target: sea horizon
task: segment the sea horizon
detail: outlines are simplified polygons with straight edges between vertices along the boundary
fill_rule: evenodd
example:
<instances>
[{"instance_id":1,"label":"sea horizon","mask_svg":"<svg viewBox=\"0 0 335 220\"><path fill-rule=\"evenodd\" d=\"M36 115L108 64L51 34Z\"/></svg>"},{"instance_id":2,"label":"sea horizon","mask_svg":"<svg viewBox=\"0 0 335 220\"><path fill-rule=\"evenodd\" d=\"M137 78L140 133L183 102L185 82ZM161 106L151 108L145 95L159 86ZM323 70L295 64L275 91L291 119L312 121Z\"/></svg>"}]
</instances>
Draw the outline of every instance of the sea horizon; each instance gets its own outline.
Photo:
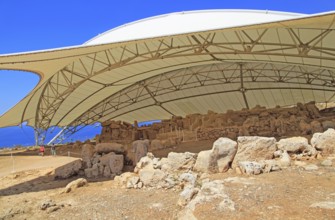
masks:
<instances>
[{"instance_id":1,"label":"sea horizon","mask_svg":"<svg viewBox=\"0 0 335 220\"><path fill-rule=\"evenodd\" d=\"M34 131L32 127L24 125L25 126L16 126L10 127L0 128L0 149L7 148L24 147L35 146L35 140ZM101 126L90 125L84 128L63 141L62 143L66 143L78 141L85 141L94 138L96 135L101 133ZM44 144L47 144L60 130L60 128L55 128L52 132L48 132L45 139Z\"/></svg>"}]
</instances>

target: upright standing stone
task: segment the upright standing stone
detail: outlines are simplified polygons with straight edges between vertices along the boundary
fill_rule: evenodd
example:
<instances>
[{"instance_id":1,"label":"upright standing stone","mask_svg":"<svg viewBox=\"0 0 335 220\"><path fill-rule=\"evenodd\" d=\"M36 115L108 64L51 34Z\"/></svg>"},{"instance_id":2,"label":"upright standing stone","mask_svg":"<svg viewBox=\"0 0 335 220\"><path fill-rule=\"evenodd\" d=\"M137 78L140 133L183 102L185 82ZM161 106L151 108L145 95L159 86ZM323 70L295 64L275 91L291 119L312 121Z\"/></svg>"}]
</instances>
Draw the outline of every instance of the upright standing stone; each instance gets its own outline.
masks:
<instances>
[{"instance_id":1,"label":"upright standing stone","mask_svg":"<svg viewBox=\"0 0 335 220\"><path fill-rule=\"evenodd\" d=\"M109 162L110 172L113 174L118 174L122 173L122 171L124 164L124 156L122 155L111 155L109 158Z\"/></svg>"},{"instance_id":2,"label":"upright standing stone","mask_svg":"<svg viewBox=\"0 0 335 220\"><path fill-rule=\"evenodd\" d=\"M91 160L94 154L94 147L90 144L84 144L82 147L81 155L82 155L83 162L84 168L91 168L92 165Z\"/></svg>"},{"instance_id":3,"label":"upright standing stone","mask_svg":"<svg viewBox=\"0 0 335 220\"><path fill-rule=\"evenodd\" d=\"M135 152L134 164L137 164L140 160L142 157L146 156L147 152L148 152L149 144L150 143L149 140L137 140L132 143L132 147L134 154Z\"/></svg>"},{"instance_id":4,"label":"upright standing stone","mask_svg":"<svg viewBox=\"0 0 335 220\"><path fill-rule=\"evenodd\" d=\"M208 151L202 151L198 153L197 159L195 164L193 168L194 171L206 173L211 172L210 161L210 156L212 152L211 150L206 150Z\"/></svg>"},{"instance_id":5,"label":"upright standing stone","mask_svg":"<svg viewBox=\"0 0 335 220\"><path fill-rule=\"evenodd\" d=\"M230 167L233 161L235 155L237 151L237 142L234 141L228 138L219 138L219 139L215 141L213 145L211 157L211 161L218 172L223 172L227 171Z\"/></svg>"},{"instance_id":6,"label":"upright standing stone","mask_svg":"<svg viewBox=\"0 0 335 220\"><path fill-rule=\"evenodd\" d=\"M214 142L213 147L211 150L199 152L196 162L193 168L196 171L201 172L212 173L221 172L225 172L230 168L237 150L237 144L235 141L231 140L228 138L220 138Z\"/></svg>"}]
</instances>

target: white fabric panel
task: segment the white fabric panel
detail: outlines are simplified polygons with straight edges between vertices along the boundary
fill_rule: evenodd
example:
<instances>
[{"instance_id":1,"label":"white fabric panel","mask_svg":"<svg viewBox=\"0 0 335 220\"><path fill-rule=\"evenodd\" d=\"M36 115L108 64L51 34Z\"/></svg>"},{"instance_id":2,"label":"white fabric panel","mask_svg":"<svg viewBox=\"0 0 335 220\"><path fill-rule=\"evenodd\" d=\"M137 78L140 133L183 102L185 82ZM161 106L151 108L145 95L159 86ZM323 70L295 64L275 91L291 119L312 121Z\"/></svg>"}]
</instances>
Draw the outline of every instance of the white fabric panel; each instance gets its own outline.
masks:
<instances>
[{"instance_id":1,"label":"white fabric panel","mask_svg":"<svg viewBox=\"0 0 335 220\"><path fill-rule=\"evenodd\" d=\"M231 83L219 84L220 71L207 73L214 70L205 68L202 74L198 74L199 79L193 78L184 86L185 80L177 75L183 75L183 71L168 74L167 72L198 65L229 61L240 62L272 63L283 69L281 74L283 82L273 82L280 76L272 71L261 70L259 74L255 73L250 74L243 68L244 86L247 90L246 95L250 107L262 103L268 106L277 105L286 106L296 104L297 101L306 102L310 100L325 101L334 99L332 91L326 92L320 90L325 89L331 90L335 67L334 56L335 31L331 32L315 44L311 40L334 26L334 13L306 16L294 14L271 12L267 13L256 11L203 11L159 16L120 27L91 40L89 44L104 43L108 44L85 46L19 54L0 56L0 69L20 69L35 72L41 76L41 81L29 95L8 112L0 117L0 126L7 126L21 123L21 116L26 108L23 120L30 120L29 124L34 126L36 113L42 96L47 96L48 89L43 95L43 84L60 70L66 68L84 77L106 68L110 61L134 57L137 53L148 53L118 66L114 65L111 70L89 78L105 85L118 81L116 86L107 87L100 92L88 97L102 86L88 80L66 96L53 118L51 125L64 117L61 124L67 125L95 106L100 106L100 102L122 90L144 80L149 83L148 87L151 92L156 92L155 88L160 87L162 91L157 91L156 99L171 112L181 113L197 111L204 113L210 108L215 111L230 109L238 110L246 106L241 92L227 92L241 88L240 71L227 68L223 72ZM170 114L158 106L144 107L155 103L152 97L145 95L150 98L116 110L101 120L111 117L130 119L146 120L156 113L168 118ZM213 44L207 47L207 51L215 53L213 57L204 50L200 53L195 52L200 48L183 48L190 43L197 44L195 38L202 43L208 34L215 35ZM307 84L308 77L295 69L287 70L277 63L304 65L304 72L311 72L312 85ZM166 72L176 86L181 85L180 91L170 91L166 88L171 86L167 80L159 82L158 78L146 80ZM128 34L145 24L149 27L164 26L164 22L171 22L177 20L174 26L168 26L147 31L143 29L135 35ZM266 45L255 45L250 52L244 49L250 45L250 38L256 40L263 31L267 30L259 42ZM305 54L297 52L303 47L296 38L294 32L304 44L310 42L310 50ZM71 75L73 83L81 82L83 78L67 73L65 75ZM157 49L167 49L168 45L160 44L160 40L173 47L167 52L163 50L156 54ZM66 79L60 78L51 80L66 85ZM204 81L208 79L203 87L199 86L198 80ZM291 48L285 45L294 43L296 47ZM257 68L249 63L246 68ZM179 106L183 101L191 103ZM324 68L333 70L320 72ZM67 87L58 91L64 93ZM147 38L147 37L163 36L159 38ZM176 56L167 58L171 53ZM34 94L28 106L28 100ZM80 101L82 103L72 110ZM262 68L269 69L265 64ZM132 97L135 92L129 92ZM200 22L193 22L196 18ZM253 77L258 78L255 83ZM121 98L127 100L126 95ZM173 98L177 101L170 102ZM190 34L181 33L195 32Z\"/></svg>"},{"instance_id":2,"label":"white fabric panel","mask_svg":"<svg viewBox=\"0 0 335 220\"><path fill-rule=\"evenodd\" d=\"M160 107L156 106L153 106L151 107L144 108L139 111L133 112L120 116L116 119L121 120L123 120L132 123L136 120L139 122L146 121L155 120L159 120L169 118L172 116ZM106 118L101 118L101 122L108 120L111 117L104 117Z\"/></svg>"},{"instance_id":3,"label":"white fabric panel","mask_svg":"<svg viewBox=\"0 0 335 220\"><path fill-rule=\"evenodd\" d=\"M86 42L87 45L91 45L132 40L137 39L141 39L186 33L232 27L249 25L282 20L300 17L303 15L301 14L285 13L280 12L264 11L240 10L209 10L207 11L197 11L173 13L149 18L127 24L108 31Z\"/></svg>"}]
</instances>

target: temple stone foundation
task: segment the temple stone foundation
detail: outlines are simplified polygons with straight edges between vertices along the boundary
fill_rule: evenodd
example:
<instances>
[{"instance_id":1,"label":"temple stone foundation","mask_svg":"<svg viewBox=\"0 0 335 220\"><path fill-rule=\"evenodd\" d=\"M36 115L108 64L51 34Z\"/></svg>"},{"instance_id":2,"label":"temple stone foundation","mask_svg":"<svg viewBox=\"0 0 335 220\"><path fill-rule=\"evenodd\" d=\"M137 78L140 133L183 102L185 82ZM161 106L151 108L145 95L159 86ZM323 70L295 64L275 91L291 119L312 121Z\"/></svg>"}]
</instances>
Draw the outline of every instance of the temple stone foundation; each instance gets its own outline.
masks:
<instances>
[{"instance_id":1,"label":"temple stone foundation","mask_svg":"<svg viewBox=\"0 0 335 220\"><path fill-rule=\"evenodd\" d=\"M127 144L137 140L145 139L149 139L155 149L165 148L183 142L205 140L215 140L221 137L226 137L235 140L240 136L253 136L274 137L278 139L285 137L300 136L306 136L309 140L313 133L322 132L330 128L335 128L335 113L333 109L329 109L319 110L313 102L305 104L298 103L295 107L283 108L278 107L267 109L265 107L257 106L252 109L243 109L239 111L228 110L226 113L217 113L209 110L207 114L192 114L185 117L174 116L170 119L144 126L139 127L136 121L132 124L127 122L110 120L101 124L103 128L101 134L96 137L97 143L106 143L115 142L123 144Z\"/></svg>"},{"instance_id":2,"label":"temple stone foundation","mask_svg":"<svg viewBox=\"0 0 335 220\"><path fill-rule=\"evenodd\" d=\"M299 102L296 106L287 108L278 107L269 109L259 106L249 110L245 109L238 111L229 110L225 113L217 113L210 111L206 114L192 114L185 117L175 116L167 120L143 126L139 126L136 121L132 124L126 122L109 120L103 123L101 135L97 135L95 142L88 140L84 143L77 142L68 147L81 149L81 155L83 163L81 172L88 178L113 178L121 173L136 170L142 159L152 152L159 157L173 157L178 154L183 155L187 158L182 164L192 165L193 169L200 172L224 172L231 168L237 172L252 174L274 171L290 166L291 160L312 159L333 154L335 149L333 144L335 140L335 108L324 108L320 111L314 103L300 104ZM162 175L161 171L154 173L150 171L138 172L145 186L147 176ZM175 164L176 160L172 162L161 166L163 170ZM156 164L157 160L152 155L152 163Z\"/></svg>"}]
</instances>

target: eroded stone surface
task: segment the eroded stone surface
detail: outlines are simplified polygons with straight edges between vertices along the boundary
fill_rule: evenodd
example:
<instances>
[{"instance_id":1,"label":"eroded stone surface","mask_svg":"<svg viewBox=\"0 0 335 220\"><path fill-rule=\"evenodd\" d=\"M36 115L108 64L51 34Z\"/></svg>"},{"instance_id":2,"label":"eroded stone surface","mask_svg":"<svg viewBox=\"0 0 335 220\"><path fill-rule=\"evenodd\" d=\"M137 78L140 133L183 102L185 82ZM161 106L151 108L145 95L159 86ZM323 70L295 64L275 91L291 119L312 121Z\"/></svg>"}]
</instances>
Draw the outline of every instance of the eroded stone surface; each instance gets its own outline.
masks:
<instances>
[{"instance_id":1,"label":"eroded stone surface","mask_svg":"<svg viewBox=\"0 0 335 220\"><path fill-rule=\"evenodd\" d=\"M233 167L235 168L240 161L254 161L256 162L262 160L268 160L273 158L274 153L277 149L276 144L276 139L272 137L270 138L266 137L250 136L241 136L243 137L238 137L237 144L238 142L238 149L233 162Z\"/></svg>"},{"instance_id":2,"label":"eroded stone surface","mask_svg":"<svg viewBox=\"0 0 335 220\"><path fill-rule=\"evenodd\" d=\"M311 141L311 145L317 149L318 150L322 151L323 154L331 154L335 152L335 130L333 129L328 129L328 130L322 133L315 133L312 138Z\"/></svg>"},{"instance_id":3,"label":"eroded stone surface","mask_svg":"<svg viewBox=\"0 0 335 220\"><path fill-rule=\"evenodd\" d=\"M57 168L56 170L55 168L55 179L65 179L78 174L80 170L82 167L82 160L80 159L76 159L78 160L72 161L72 162Z\"/></svg>"},{"instance_id":4,"label":"eroded stone surface","mask_svg":"<svg viewBox=\"0 0 335 220\"><path fill-rule=\"evenodd\" d=\"M67 185L64 190L63 192L68 193L75 190L77 188L83 187L83 186L87 185L87 180L83 178L79 178L79 179L73 181L68 184Z\"/></svg>"}]
</instances>

